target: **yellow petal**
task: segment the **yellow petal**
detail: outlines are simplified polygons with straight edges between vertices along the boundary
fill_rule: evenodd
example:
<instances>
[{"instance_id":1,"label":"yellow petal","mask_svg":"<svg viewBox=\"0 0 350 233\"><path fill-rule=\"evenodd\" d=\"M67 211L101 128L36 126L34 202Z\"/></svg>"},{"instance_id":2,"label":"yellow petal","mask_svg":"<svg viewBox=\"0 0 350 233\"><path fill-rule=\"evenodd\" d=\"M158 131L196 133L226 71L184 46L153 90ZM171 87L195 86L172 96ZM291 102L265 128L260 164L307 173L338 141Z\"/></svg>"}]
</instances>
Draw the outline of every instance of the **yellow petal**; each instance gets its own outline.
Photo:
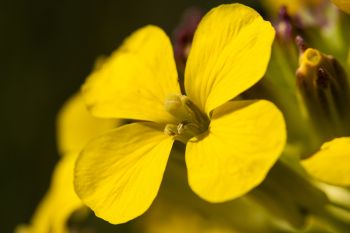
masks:
<instances>
[{"instance_id":1,"label":"yellow petal","mask_svg":"<svg viewBox=\"0 0 350 233\"><path fill-rule=\"evenodd\" d=\"M345 186L350 186L350 137L344 137L342 138L337 138L331 141L324 143L319 151L307 159L302 161L303 167L313 176L318 179L327 183L336 185Z\"/></svg>"},{"instance_id":2,"label":"yellow petal","mask_svg":"<svg viewBox=\"0 0 350 233\"><path fill-rule=\"evenodd\" d=\"M342 10L349 14L350 14L350 0L332 0L333 3Z\"/></svg>"},{"instance_id":3,"label":"yellow petal","mask_svg":"<svg viewBox=\"0 0 350 233\"><path fill-rule=\"evenodd\" d=\"M261 100L259 101L239 101L229 102L214 111L208 134L198 141L194 140L188 143L186 151L186 161L190 186L199 196L208 201L213 202L220 202L236 198L244 194L259 184L263 181L267 173L279 157L285 144L286 136L286 131L283 117L281 113L271 102Z\"/></svg>"},{"instance_id":4,"label":"yellow petal","mask_svg":"<svg viewBox=\"0 0 350 233\"><path fill-rule=\"evenodd\" d=\"M121 122L117 120L104 119L100 119L92 116L87 110L82 97L80 93L77 93L68 100L61 110L58 115L57 124L57 133L58 147L61 153L64 154L70 152L74 152L79 153L90 139L99 135L108 130L121 124Z\"/></svg>"},{"instance_id":5,"label":"yellow petal","mask_svg":"<svg viewBox=\"0 0 350 233\"><path fill-rule=\"evenodd\" d=\"M18 232L49 233L47 232L56 233L67 233L69 232L66 225L69 218L74 211L78 210L84 206L80 199L79 199L75 193L73 185L73 173L75 161L77 157L77 154L69 154L62 158L62 159L57 165L53 174L52 182L48 192L39 205L31 221L30 225L18 229Z\"/></svg>"},{"instance_id":6,"label":"yellow petal","mask_svg":"<svg viewBox=\"0 0 350 233\"><path fill-rule=\"evenodd\" d=\"M195 34L192 46L187 63L185 74L185 88L188 95L201 109L207 113L238 95L256 83L265 73L270 56L272 42L274 38L274 30L269 22L263 20L261 16L254 10L246 6L239 4L230 4L228 5L222 5L210 11L201 21Z\"/></svg>"},{"instance_id":7,"label":"yellow petal","mask_svg":"<svg viewBox=\"0 0 350 233\"><path fill-rule=\"evenodd\" d=\"M98 216L114 224L126 222L144 213L149 207L157 194L163 175L173 142L172 138L166 135L149 124L134 123L129 125L122 126L109 132L89 143L80 156L76 164L75 177L75 185L76 191L85 204L89 206L95 213Z\"/></svg>"},{"instance_id":8,"label":"yellow petal","mask_svg":"<svg viewBox=\"0 0 350 233\"><path fill-rule=\"evenodd\" d=\"M111 118L122 118L142 120L147 120L157 122L168 122L172 121L172 116L164 110L164 103L165 99L168 95L180 93L179 85L177 79L177 73L170 41L164 32L159 28L155 26L146 26L133 33L123 44L120 48L95 71L89 76L82 89L87 105L95 116Z\"/></svg>"}]
</instances>

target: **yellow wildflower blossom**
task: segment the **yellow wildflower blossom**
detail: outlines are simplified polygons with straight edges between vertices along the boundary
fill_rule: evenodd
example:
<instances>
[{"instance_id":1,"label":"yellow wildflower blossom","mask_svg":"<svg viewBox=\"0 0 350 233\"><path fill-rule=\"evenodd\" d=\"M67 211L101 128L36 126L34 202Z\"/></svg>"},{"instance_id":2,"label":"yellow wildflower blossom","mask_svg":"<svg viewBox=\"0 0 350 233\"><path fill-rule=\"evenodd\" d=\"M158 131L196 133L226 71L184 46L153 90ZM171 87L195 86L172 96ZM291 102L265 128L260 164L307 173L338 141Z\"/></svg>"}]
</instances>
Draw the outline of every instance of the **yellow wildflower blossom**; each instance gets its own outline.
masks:
<instances>
[{"instance_id":1,"label":"yellow wildflower blossom","mask_svg":"<svg viewBox=\"0 0 350 233\"><path fill-rule=\"evenodd\" d=\"M313 176L318 179L324 182L335 185L346 186L350 186L350 137L343 137L341 138L336 138L331 141L327 142L323 144L320 150L310 157L301 162L302 164L307 171Z\"/></svg>"},{"instance_id":2,"label":"yellow wildflower blossom","mask_svg":"<svg viewBox=\"0 0 350 233\"><path fill-rule=\"evenodd\" d=\"M230 101L235 97L256 83L264 75L269 60L274 33L273 27L251 8L238 4L228 4L212 9L201 21L195 34L185 70L185 88L186 96L181 94L170 41L164 32L156 26L146 26L133 33L113 55L95 72L88 78L82 89L88 107L95 116L110 118L130 118L138 122L117 128L90 142L79 156L75 170L75 188L80 198L100 217L114 224L126 222L142 214L148 209L158 192L166 165L174 140L178 140L186 144L185 158L187 166L189 184L193 191L206 200L212 202L221 202L233 199L244 194L260 183L279 156L285 144L285 127L282 115L273 104L265 100L249 101Z\"/></svg>"},{"instance_id":3,"label":"yellow wildflower blossom","mask_svg":"<svg viewBox=\"0 0 350 233\"><path fill-rule=\"evenodd\" d=\"M59 150L63 156L56 166L53 175L50 188L38 207L32 218L31 223L27 226L23 225L17 228L17 233L69 233L66 225L68 220L72 213L84 207L84 205L75 193L73 185L73 172L76 159L80 151L87 142L93 137L98 135L107 130L118 125L117 120L98 119L94 117L87 111L82 98L80 94L77 94L68 101L59 114L58 119L58 138Z\"/></svg>"}]
</instances>

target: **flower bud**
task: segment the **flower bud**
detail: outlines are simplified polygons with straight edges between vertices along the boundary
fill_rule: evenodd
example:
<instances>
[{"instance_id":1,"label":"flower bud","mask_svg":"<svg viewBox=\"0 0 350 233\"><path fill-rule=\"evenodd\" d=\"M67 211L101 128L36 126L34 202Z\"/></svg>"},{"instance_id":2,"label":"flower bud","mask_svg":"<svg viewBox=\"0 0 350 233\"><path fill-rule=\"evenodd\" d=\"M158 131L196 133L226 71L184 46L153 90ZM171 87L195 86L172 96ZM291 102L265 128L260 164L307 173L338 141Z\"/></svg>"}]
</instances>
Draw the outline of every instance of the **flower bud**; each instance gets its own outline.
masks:
<instances>
[{"instance_id":1,"label":"flower bud","mask_svg":"<svg viewBox=\"0 0 350 233\"><path fill-rule=\"evenodd\" d=\"M309 116L310 120L314 125L318 132L321 133L323 139L337 136L349 132L350 110L350 95L348 83L345 71L337 60L333 56L325 55L316 49L308 48L300 55L299 63L299 67L296 72L298 89Z\"/></svg>"},{"instance_id":2,"label":"flower bud","mask_svg":"<svg viewBox=\"0 0 350 233\"><path fill-rule=\"evenodd\" d=\"M175 60L178 67L179 71L183 71L187 60L195 31L198 25L204 14L200 9L193 7L186 10L183 15L180 22L174 31L173 35L174 51Z\"/></svg>"},{"instance_id":3,"label":"flower bud","mask_svg":"<svg viewBox=\"0 0 350 233\"><path fill-rule=\"evenodd\" d=\"M282 41L289 42L293 41L293 39L297 33L298 33L302 30L302 26L299 17L290 15L286 6L282 6L279 11L277 23L275 25L277 39Z\"/></svg>"}]
</instances>

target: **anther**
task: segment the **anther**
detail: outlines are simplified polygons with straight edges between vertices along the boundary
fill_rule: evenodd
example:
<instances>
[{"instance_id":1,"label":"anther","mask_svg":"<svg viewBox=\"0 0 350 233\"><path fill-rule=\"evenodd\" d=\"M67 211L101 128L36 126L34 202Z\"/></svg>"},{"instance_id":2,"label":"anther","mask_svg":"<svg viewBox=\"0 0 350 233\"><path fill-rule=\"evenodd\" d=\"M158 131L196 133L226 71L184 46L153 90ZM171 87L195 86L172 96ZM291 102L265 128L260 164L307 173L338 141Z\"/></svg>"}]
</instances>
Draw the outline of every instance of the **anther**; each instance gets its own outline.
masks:
<instances>
[{"instance_id":1,"label":"anther","mask_svg":"<svg viewBox=\"0 0 350 233\"><path fill-rule=\"evenodd\" d=\"M165 110L174 116L177 121L177 124L168 124L165 128L164 132L175 139L185 143L190 139L205 132L208 128L209 124L209 118L203 113L200 110L187 96L181 95L170 95L165 101Z\"/></svg>"}]
</instances>

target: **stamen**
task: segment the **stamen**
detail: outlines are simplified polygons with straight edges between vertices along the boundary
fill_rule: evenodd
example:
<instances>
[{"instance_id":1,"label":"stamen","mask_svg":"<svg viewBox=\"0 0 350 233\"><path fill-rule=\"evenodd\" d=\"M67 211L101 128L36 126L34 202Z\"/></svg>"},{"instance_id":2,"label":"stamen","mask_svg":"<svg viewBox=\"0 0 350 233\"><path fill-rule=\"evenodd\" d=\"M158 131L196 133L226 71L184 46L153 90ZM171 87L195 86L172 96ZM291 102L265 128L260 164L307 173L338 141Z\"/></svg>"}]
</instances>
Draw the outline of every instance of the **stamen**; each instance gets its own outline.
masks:
<instances>
[{"instance_id":1,"label":"stamen","mask_svg":"<svg viewBox=\"0 0 350 233\"><path fill-rule=\"evenodd\" d=\"M183 95L170 95L165 101L165 109L171 114L178 120L178 125L170 124L166 125L164 132L170 136L172 135L175 139L185 143L190 139L203 133L207 130L210 122L208 117L203 113L200 110L187 96Z\"/></svg>"}]
</instances>

